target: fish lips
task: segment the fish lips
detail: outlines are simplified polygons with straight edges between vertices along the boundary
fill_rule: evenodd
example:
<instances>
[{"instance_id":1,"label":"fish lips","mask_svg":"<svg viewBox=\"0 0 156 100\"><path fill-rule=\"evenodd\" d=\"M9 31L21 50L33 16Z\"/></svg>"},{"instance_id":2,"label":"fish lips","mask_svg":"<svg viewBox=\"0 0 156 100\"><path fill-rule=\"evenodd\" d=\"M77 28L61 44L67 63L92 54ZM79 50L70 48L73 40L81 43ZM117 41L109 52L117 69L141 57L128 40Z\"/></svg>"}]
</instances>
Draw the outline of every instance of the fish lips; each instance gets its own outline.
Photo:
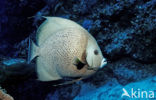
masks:
<instances>
[{"instance_id":1,"label":"fish lips","mask_svg":"<svg viewBox=\"0 0 156 100\"><path fill-rule=\"evenodd\" d=\"M101 64L100 68L102 68L107 65L107 61L104 57L101 62Z\"/></svg>"}]
</instances>

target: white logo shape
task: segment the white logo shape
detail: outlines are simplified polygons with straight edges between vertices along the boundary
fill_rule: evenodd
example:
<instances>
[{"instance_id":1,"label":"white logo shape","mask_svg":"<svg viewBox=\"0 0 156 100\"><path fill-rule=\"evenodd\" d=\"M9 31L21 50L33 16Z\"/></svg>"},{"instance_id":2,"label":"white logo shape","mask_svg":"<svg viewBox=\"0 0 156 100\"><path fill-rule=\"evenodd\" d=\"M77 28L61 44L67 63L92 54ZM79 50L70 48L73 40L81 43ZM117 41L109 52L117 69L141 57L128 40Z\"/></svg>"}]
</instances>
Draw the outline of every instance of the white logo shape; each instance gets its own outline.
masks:
<instances>
[{"instance_id":1,"label":"white logo shape","mask_svg":"<svg viewBox=\"0 0 156 100\"><path fill-rule=\"evenodd\" d=\"M130 96L126 90L126 89L123 88L122 91L123 89L123 93L121 97L126 96L130 98Z\"/></svg>"}]
</instances>

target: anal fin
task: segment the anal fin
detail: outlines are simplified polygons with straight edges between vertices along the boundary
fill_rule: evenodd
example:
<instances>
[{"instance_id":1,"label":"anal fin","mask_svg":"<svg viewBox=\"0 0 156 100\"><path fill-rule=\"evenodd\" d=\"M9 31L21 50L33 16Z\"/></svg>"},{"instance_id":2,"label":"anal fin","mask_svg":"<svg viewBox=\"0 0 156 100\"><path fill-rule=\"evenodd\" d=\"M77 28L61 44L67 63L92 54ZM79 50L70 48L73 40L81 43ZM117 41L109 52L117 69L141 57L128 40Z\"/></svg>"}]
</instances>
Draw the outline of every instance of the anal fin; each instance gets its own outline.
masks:
<instances>
[{"instance_id":1,"label":"anal fin","mask_svg":"<svg viewBox=\"0 0 156 100\"><path fill-rule=\"evenodd\" d=\"M52 86L60 86L65 85L72 84L79 81L83 79L82 77L80 78L69 81L66 81L66 82L54 85Z\"/></svg>"}]
</instances>

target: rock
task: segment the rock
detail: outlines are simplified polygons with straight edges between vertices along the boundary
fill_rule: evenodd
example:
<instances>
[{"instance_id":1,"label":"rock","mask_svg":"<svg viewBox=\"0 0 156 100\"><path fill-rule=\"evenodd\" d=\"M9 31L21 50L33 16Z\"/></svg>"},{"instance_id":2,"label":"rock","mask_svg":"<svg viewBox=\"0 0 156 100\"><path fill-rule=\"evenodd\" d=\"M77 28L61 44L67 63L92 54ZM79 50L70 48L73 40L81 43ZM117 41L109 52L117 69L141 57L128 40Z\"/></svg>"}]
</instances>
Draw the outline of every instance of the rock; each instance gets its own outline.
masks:
<instances>
[{"instance_id":1,"label":"rock","mask_svg":"<svg viewBox=\"0 0 156 100\"><path fill-rule=\"evenodd\" d=\"M21 63L25 63L26 61L23 59L16 58L16 59L3 60L5 61L1 62L6 66L8 66L17 64Z\"/></svg>"},{"instance_id":2,"label":"rock","mask_svg":"<svg viewBox=\"0 0 156 100\"><path fill-rule=\"evenodd\" d=\"M113 81L98 88L92 90L86 91L85 92L81 91L79 95L74 98L74 100L85 100L83 99L88 100L128 100L135 99L139 98L143 100L147 100L150 96L150 98L156 98L150 94L152 93L150 92L153 92L155 96L156 92L155 94L156 88L156 84L152 80L153 77L150 77L150 78L137 82L132 83L128 84L125 86L120 85L120 84L116 82L118 81ZM130 97L123 95L122 97L122 94L126 93L123 90L124 89L125 89ZM111 86L110 84L111 82Z\"/></svg>"},{"instance_id":3,"label":"rock","mask_svg":"<svg viewBox=\"0 0 156 100\"><path fill-rule=\"evenodd\" d=\"M115 33L111 36L112 38L112 42L105 46L104 50L106 53L107 54L108 54L111 59L118 59L124 55L128 54L129 53L130 53L132 48L131 48L126 44L130 42L127 41L131 41L133 38L132 37L133 33L127 30L128 31L123 32Z\"/></svg>"},{"instance_id":4,"label":"rock","mask_svg":"<svg viewBox=\"0 0 156 100\"><path fill-rule=\"evenodd\" d=\"M87 19L85 20L84 21L82 24L83 27L89 31L90 31L91 27L92 29L92 24L93 24L92 20Z\"/></svg>"},{"instance_id":5,"label":"rock","mask_svg":"<svg viewBox=\"0 0 156 100\"><path fill-rule=\"evenodd\" d=\"M73 99L76 100L104 100L102 99L107 100L113 100L118 98L119 97L117 93L116 95L114 94L119 92L118 90L122 87L116 80L112 80L112 81L107 82L107 84L105 84L105 85L98 88L93 87L95 86L89 85L89 84L83 84L81 89L79 95L78 95ZM89 90L88 87L91 88L93 89L90 89ZM88 85L87 87L87 89L86 88L86 85ZM85 87L83 87L84 85ZM117 92L114 92L115 91ZM115 99L112 99L113 98Z\"/></svg>"},{"instance_id":6,"label":"rock","mask_svg":"<svg viewBox=\"0 0 156 100\"><path fill-rule=\"evenodd\" d=\"M133 5L135 0L131 0L129 1L125 0L125 1L118 2L114 4L107 7L108 9L105 8L105 13L102 13L102 17L103 16L107 17L103 20L101 20L101 24L100 28L104 25L104 29L100 31L104 34L98 38L105 54L107 54L110 59L116 60L120 58L125 56L129 56L133 58L137 61L139 61L143 63L155 63L156 61L156 48L155 39L156 41L155 29L156 25L154 16L156 15L152 13L156 11L152 8L156 5L156 1L152 0L147 2L140 2L140 4L134 6L131 10L125 9L130 6ZM109 13L107 15L107 9ZM114 18L118 19L120 20L114 20L116 19ZM117 12L114 11L118 10L117 11ZM113 7L116 6L118 7Z\"/></svg>"},{"instance_id":7,"label":"rock","mask_svg":"<svg viewBox=\"0 0 156 100\"><path fill-rule=\"evenodd\" d=\"M151 81L156 82L156 77L153 77L153 80Z\"/></svg>"},{"instance_id":8,"label":"rock","mask_svg":"<svg viewBox=\"0 0 156 100\"><path fill-rule=\"evenodd\" d=\"M156 67L155 69L156 64L141 64L132 60L133 59L125 58L124 59L120 59L120 60L113 63L108 66L112 69L114 75L117 79L120 84L125 85L131 82L139 81L140 80L150 77L154 75L156 75Z\"/></svg>"},{"instance_id":9,"label":"rock","mask_svg":"<svg viewBox=\"0 0 156 100\"><path fill-rule=\"evenodd\" d=\"M18 56L18 58L27 59L28 57L29 41L29 38L27 38L18 43L13 46L15 47L13 47L15 50L13 57L17 58Z\"/></svg>"},{"instance_id":10,"label":"rock","mask_svg":"<svg viewBox=\"0 0 156 100\"><path fill-rule=\"evenodd\" d=\"M27 0L22 0L16 1L2 0L4 1L0 1L1 10L0 11L0 39L1 41L0 46L1 44L0 48L2 48L0 51L0 52L3 51L8 52L7 54L3 53L4 54L7 56L10 56L10 53L14 52L13 45L21 41L27 37L29 36L29 35L35 28L32 24L33 20L28 18L31 17L35 15L37 11L41 9L46 3L41 0L42 1L34 0L35 1ZM1 46L3 45L3 49ZM10 50L7 49L9 48ZM6 42L8 43L5 43Z\"/></svg>"},{"instance_id":11,"label":"rock","mask_svg":"<svg viewBox=\"0 0 156 100\"><path fill-rule=\"evenodd\" d=\"M78 96L78 94L80 90L80 86L77 84L72 84L74 85L69 85L65 87L62 87L58 89L53 93L49 93L46 99L47 100L55 100L53 99L58 100L67 100L65 99L73 100L73 99L77 94Z\"/></svg>"},{"instance_id":12,"label":"rock","mask_svg":"<svg viewBox=\"0 0 156 100\"><path fill-rule=\"evenodd\" d=\"M76 5L73 5L73 11L78 13L82 15L83 15L91 13L92 8L90 8L94 6L92 5L95 5L97 2L97 0L87 0L83 1L81 0L77 2L76 1Z\"/></svg>"}]
</instances>

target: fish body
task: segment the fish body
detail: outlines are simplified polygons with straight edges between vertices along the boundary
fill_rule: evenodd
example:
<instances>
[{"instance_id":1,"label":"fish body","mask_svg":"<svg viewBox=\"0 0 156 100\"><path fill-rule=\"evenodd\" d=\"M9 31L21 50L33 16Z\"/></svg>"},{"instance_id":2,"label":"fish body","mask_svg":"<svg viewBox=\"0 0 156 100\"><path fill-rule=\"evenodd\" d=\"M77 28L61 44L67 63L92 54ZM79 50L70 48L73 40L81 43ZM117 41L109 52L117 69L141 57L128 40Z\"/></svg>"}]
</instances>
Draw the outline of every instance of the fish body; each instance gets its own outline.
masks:
<instances>
[{"instance_id":1,"label":"fish body","mask_svg":"<svg viewBox=\"0 0 156 100\"><path fill-rule=\"evenodd\" d=\"M106 63L106 61L102 54L102 53L95 39L83 28L81 26L70 20L54 17L48 17L46 21L39 27L37 34L37 46L36 44L32 42L30 52L29 62L35 58L36 56L36 63L37 67L38 79L42 81L49 81L62 79L66 77L87 77L95 73L97 71L93 70L89 70L88 67L95 68L100 68L100 66L104 66ZM74 63L77 61L78 65ZM96 52L94 51L97 51L97 55L95 54ZM81 66L79 67L79 69L77 65ZM75 58L78 59L78 60L75 60Z\"/></svg>"}]
</instances>

